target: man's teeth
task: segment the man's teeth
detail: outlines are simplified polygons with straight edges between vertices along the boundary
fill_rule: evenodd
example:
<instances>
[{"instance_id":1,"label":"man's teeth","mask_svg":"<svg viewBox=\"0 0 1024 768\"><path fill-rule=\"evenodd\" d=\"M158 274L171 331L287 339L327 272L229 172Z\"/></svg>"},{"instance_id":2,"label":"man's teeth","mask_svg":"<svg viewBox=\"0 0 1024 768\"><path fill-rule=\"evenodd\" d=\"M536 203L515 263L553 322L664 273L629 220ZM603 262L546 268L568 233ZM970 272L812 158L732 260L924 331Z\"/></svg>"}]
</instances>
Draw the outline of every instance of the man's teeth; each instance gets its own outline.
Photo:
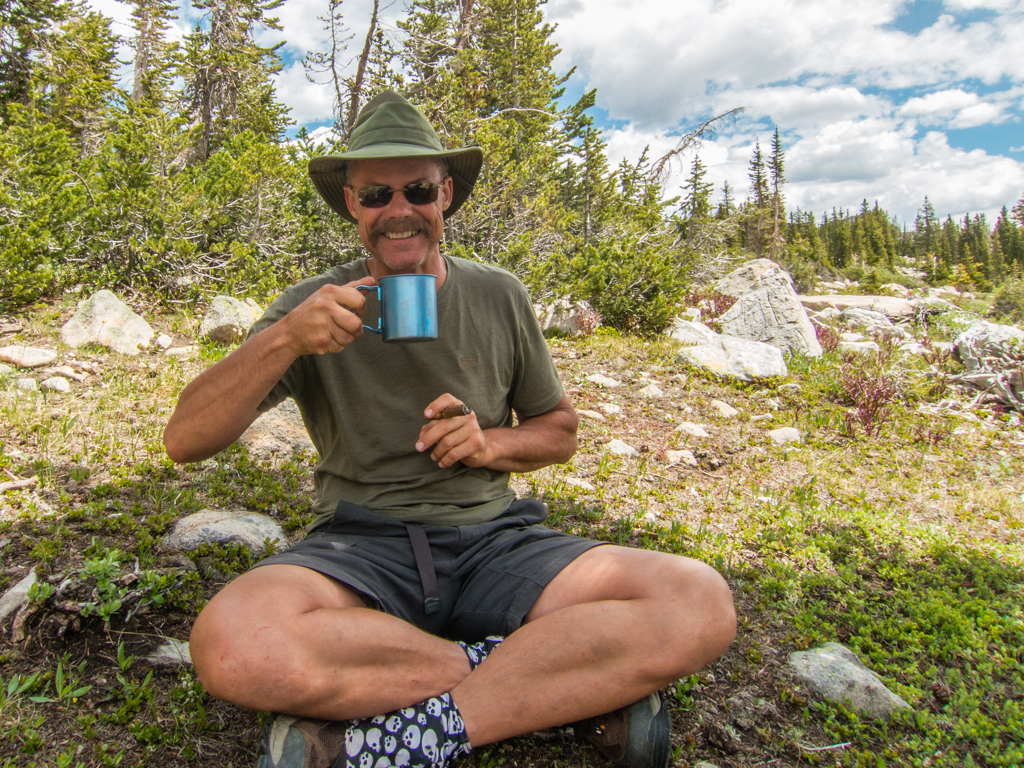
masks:
<instances>
[{"instance_id":1,"label":"man's teeth","mask_svg":"<svg viewBox=\"0 0 1024 768\"><path fill-rule=\"evenodd\" d=\"M414 231L406 231L404 232L385 232L384 236L390 239L402 239L407 238L412 236L417 233Z\"/></svg>"}]
</instances>

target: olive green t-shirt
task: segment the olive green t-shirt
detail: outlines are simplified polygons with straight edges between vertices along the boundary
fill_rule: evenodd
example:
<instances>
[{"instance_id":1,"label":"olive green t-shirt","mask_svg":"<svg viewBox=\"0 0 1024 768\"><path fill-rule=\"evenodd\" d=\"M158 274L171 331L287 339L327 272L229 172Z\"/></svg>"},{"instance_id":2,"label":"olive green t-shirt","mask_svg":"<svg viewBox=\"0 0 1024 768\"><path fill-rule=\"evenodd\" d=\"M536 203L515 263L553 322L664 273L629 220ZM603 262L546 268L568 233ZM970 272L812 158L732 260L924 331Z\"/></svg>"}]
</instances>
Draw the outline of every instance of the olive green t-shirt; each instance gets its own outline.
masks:
<instances>
[{"instance_id":1,"label":"olive green t-shirt","mask_svg":"<svg viewBox=\"0 0 1024 768\"><path fill-rule=\"evenodd\" d=\"M438 340L418 343L384 343L381 336L368 331L341 352L298 357L259 406L264 413L289 396L295 400L320 459L314 474L317 517L310 530L328 522L339 500L346 500L401 521L446 525L470 525L494 519L515 499L505 472L464 466L460 461L445 470L415 448L427 405L446 391L472 407L482 428L513 425L513 410L523 419L551 410L563 397L563 388L535 316L526 287L510 273L492 266L447 256L448 274L437 295ZM326 283L345 284L369 275L364 258L295 284L278 297L250 330L250 336L273 324ZM371 294L363 321L373 325L380 307Z\"/></svg>"}]
</instances>

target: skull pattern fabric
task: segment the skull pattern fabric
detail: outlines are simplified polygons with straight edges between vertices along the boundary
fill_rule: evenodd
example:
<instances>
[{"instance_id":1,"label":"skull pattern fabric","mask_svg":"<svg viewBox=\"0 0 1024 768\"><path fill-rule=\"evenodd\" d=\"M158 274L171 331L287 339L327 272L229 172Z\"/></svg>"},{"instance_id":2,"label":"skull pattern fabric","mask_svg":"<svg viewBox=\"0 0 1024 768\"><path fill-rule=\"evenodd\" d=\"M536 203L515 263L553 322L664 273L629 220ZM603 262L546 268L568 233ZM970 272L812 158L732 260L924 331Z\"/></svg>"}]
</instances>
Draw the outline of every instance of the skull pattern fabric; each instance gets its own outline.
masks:
<instances>
[{"instance_id":1,"label":"skull pattern fabric","mask_svg":"<svg viewBox=\"0 0 1024 768\"><path fill-rule=\"evenodd\" d=\"M471 666L471 670L475 670L504 639L502 636L489 636L477 643L470 644L460 641L456 642L462 647L466 653Z\"/></svg>"},{"instance_id":2,"label":"skull pattern fabric","mask_svg":"<svg viewBox=\"0 0 1024 768\"><path fill-rule=\"evenodd\" d=\"M445 768L451 759L471 751L462 719L449 694L445 693L414 706L380 716L351 721L345 735L345 750L334 763L334 768Z\"/></svg>"}]
</instances>

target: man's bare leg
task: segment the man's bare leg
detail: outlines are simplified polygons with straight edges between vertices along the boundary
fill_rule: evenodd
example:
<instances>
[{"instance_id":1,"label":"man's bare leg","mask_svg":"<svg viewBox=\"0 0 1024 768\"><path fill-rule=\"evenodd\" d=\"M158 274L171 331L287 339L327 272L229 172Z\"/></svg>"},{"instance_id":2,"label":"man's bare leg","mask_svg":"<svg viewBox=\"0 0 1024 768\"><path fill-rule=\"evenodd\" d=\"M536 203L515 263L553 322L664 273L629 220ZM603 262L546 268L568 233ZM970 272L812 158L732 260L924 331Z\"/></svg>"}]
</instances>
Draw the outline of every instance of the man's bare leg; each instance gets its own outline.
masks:
<instances>
[{"instance_id":1,"label":"man's bare leg","mask_svg":"<svg viewBox=\"0 0 1024 768\"><path fill-rule=\"evenodd\" d=\"M371 716L408 706L450 690L470 673L468 657L460 646L424 632L402 620L367 607L355 592L316 571L292 565L266 565L241 575L213 598L195 621L189 646L200 681L211 695L245 707L307 717L338 720Z\"/></svg>"},{"instance_id":2,"label":"man's bare leg","mask_svg":"<svg viewBox=\"0 0 1024 768\"><path fill-rule=\"evenodd\" d=\"M315 572L295 566L265 566L239 577L208 604L193 629L193 656L200 678L211 694L243 706L317 718L341 720L385 713L451 690L474 746L612 711L703 667L725 652L735 633L735 616L729 587L714 570L694 560L649 551L603 546L582 554L548 585L520 628L470 675L468 659L460 646L422 632L401 620L366 608L352 591Z\"/></svg>"},{"instance_id":3,"label":"man's bare leg","mask_svg":"<svg viewBox=\"0 0 1024 768\"><path fill-rule=\"evenodd\" d=\"M706 666L725 652L735 635L735 614L730 590L719 574L699 561L651 551L602 546L582 554L549 584L528 615L524 626L511 635L470 675L451 691L465 724L470 743L478 746L527 732L583 719L617 709Z\"/></svg>"}]
</instances>

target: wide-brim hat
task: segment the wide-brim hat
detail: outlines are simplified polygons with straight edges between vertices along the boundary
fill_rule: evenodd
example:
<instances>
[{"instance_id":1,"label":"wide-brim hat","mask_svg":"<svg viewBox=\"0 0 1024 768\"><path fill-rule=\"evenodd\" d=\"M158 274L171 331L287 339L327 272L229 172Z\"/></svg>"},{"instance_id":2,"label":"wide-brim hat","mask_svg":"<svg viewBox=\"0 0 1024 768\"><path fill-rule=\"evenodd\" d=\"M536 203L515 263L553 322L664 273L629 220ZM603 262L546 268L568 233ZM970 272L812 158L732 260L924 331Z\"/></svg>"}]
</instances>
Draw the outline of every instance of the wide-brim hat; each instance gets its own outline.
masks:
<instances>
[{"instance_id":1,"label":"wide-brim hat","mask_svg":"<svg viewBox=\"0 0 1024 768\"><path fill-rule=\"evenodd\" d=\"M308 173L315 188L333 210L349 221L356 222L345 203L346 164L354 160L430 157L445 158L453 183L453 199L444 214L445 219L451 217L469 197L482 165L483 155L481 148L474 147L446 150L438 139L436 132L421 112L395 91L384 91L376 96L363 107L349 136L348 150L343 153L314 158L309 162Z\"/></svg>"}]
</instances>

